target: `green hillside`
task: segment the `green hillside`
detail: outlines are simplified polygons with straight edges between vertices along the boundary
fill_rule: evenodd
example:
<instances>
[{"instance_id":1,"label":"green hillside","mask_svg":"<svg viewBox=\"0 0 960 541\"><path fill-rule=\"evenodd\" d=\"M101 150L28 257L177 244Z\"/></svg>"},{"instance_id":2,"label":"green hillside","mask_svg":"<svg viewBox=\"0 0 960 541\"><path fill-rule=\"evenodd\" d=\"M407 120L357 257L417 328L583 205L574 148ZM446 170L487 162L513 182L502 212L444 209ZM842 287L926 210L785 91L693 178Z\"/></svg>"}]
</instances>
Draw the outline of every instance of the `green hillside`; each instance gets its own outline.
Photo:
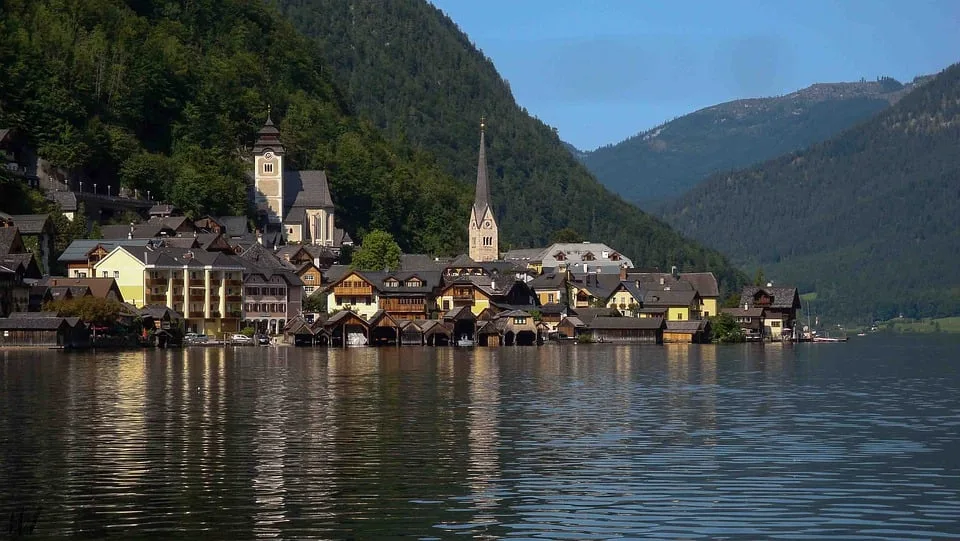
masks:
<instances>
[{"instance_id":1,"label":"green hillside","mask_svg":"<svg viewBox=\"0 0 960 541\"><path fill-rule=\"evenodd\" d=\"M680 117L615 144L576 155L602 184L644 208L651 209L668 200L679 196L715 172L727 172L749 166L827 139L883 110L905 94L914 84L903 85L893 79L884 78L871 82L818 84L784 96L733 101L706 108Z\"/></svg>"},{"instance_id":2,"label":"green hillside","mask_svg":"<svg viewBox=\"0 0 960 541\"><path fill-rule=\"evenodd\" d=\"M728 285L734 285L743 277L717 253L685 240L658 219L645 214L602 187L569 153L552 128L532 117L515 103L509 87L492 64L442 12L423 0L401 0L386 2L371 0L273 0L292 23L319 43L325 63L358 111L386 133L436 156L443 169L470 188L475 179L480 116L487 117L487 151L495 211L499 217L502 242L515 247L540 245L549 242L553 233L568 226L591 240L606 242L629 254L638 265L679 266L685 269L712 269ZM450 227L461 227L462 218Z\"/></svg>"},{"instance_id":3,"label":"green hillside","mask_svg":"<svg viewBox=\"0 0 960 541\"><path fill-rule=\"evenodd\" d=\"M960 314L960 273L955 272L960 255L960 65L953 65L874 118L824 143L737 173L715 175L667 209L668 220L685 233L727 253L743 264L762 267L767 277L782 283L797 283L803 291L817 291L816 310L847 318L932 317Z\"/></svg>"},{"instance_id":4,"label":"green hillside","mask_svg":"<svg viewBox=\"0 0 960 541\"><path fill-rule=\"evenodd\" d=\"M328 168L342 226L355 235L370 227L391 230L406 249L453 253L465 244L466 232L447 225L461 222L471 200L429 155L406 144L386 141L374 126L357 120L322 66L315 44L299 35L281 16L260 2L240 0L149 1L89 0L5 0L0 18L0 126L18 128L47 161L101 184L118 183L175 203L191 215L247 213L246 173L249 169L249 148L272 103L274 120L280 119L289 162L295 168Z\"/></svg>"}]
</instances>

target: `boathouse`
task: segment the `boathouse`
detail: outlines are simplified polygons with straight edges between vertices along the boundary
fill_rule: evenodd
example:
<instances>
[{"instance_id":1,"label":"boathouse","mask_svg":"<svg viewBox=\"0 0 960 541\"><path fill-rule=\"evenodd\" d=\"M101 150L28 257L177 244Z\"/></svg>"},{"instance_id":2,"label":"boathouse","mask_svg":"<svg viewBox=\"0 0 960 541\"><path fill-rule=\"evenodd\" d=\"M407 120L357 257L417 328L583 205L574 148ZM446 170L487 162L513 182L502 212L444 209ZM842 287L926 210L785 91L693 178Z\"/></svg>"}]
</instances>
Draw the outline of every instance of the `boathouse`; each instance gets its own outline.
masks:
<instances>
[{"instance_id":1,"label":"boathouse","mask_svg":"<svg viewBox=\"0 0 960 541\"><path fill-rule=\"evenodd\" d=\"M50 317L41 314L27 313L14 313L12 317L0 319L0 347L45 347L84 348L90 345L90 332L87 326L76 317Z\"/></svg>"}]
</instances>

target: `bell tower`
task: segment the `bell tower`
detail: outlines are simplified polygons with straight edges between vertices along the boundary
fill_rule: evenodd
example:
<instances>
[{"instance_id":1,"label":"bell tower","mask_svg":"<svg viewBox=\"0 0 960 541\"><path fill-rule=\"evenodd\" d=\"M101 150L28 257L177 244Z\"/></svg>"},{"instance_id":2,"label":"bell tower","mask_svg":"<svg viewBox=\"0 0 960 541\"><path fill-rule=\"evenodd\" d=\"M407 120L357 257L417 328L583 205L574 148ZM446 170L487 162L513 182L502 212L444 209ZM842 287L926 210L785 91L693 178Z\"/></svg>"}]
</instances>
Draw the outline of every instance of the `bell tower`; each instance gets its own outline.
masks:
<instances>
[{"instance_id":1,"label":"bell tower","mask_svg":"<svg viewBox=\"0 0 960 541\"><path fill-rule=\"evenodd\" d=\"M283 162L284 148L280 140L279 131L273 123L269 109L265 125L259 130L253 149L254 160L255 202L257 211L265 215L268 223L273 224L281 224L283 220L284 187L283 178Z\"/></svg>"},{"instance_id":2,"label":"bell tower","mask_svg":"<svg viewBox=\"0 0 960 541\"><path fill-rule=\"evenodd\" d=\"M468 225L469 247L469 257L478 262L499 260L498 227L491 205L490 187L487 172L485 154L485 126L484 119L481 119L481 129L475 198Z\"/></svg>"}]
</instances>

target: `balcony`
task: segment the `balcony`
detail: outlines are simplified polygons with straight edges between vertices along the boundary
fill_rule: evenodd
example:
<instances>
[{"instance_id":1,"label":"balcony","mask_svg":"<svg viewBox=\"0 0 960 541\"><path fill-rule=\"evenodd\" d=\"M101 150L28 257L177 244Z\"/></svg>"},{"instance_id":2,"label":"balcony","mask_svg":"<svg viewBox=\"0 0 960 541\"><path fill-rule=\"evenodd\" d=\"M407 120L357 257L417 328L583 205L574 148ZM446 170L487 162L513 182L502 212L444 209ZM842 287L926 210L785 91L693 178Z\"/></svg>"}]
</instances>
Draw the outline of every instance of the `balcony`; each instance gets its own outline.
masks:
<instances>
[{"instance_id":1,"label":"balcony","mask_svg":"<svg viewBox=\"0 0 960 541\"><path fill-rule=\"evenodd\" d=\"M380 308L388 312L407 313L424 313L426 303L422 302L418 303L402 303L396 299L380 299Z\"/></svg>"},{"instance_id":2,"label":"balcony","mask_svg":"<svg viewBox=\"0 0 960 541\"><path fill-rule=\"evenodd\" d=\"M372 296L373 292L372 287L368 285L363 286L339 286L334 288L334 294L338 296Z\"/></svg>"}]
</instances>

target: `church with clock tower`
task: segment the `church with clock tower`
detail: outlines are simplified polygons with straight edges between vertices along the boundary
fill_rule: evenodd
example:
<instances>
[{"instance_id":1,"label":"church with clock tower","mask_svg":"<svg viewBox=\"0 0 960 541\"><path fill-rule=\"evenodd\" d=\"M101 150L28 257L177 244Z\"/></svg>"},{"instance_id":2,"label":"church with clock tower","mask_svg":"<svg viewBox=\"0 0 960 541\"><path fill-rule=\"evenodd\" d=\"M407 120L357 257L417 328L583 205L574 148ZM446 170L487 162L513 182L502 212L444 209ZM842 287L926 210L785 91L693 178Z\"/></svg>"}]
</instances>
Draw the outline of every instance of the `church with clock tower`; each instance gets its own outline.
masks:
<instances>
[{"instance_id":1,"label":"church with clock tower","mask_svg":"<svg viewBox=\"0 0 960 541\"><path fill-rule=\"evenodd\" d=\"M485 153L485 125L481 121L480 147L479 152L475 198L468 225L469 245L469 257L477 262L497 261L500 256L499 252L498 227L491 205L490 187L487 173Z\"/></svg>"},{"instance_id":2,"label":"church with clock tower","mask_svg":"<svg viewBox=\"0 0 960 541\"><path fill-rule=\"evenodd\" d=\"M253 196L259 219L258 227L265 233L277 234L283 243L328 246L336 255L342 246L353 244L347 233L335 225L334 207L325 171L319 170L299 171L285 170L283 162L285 150L280 138L280 133L268 113L266 123L258 132L254 147Z\"/></svg>"}]
</instances>

